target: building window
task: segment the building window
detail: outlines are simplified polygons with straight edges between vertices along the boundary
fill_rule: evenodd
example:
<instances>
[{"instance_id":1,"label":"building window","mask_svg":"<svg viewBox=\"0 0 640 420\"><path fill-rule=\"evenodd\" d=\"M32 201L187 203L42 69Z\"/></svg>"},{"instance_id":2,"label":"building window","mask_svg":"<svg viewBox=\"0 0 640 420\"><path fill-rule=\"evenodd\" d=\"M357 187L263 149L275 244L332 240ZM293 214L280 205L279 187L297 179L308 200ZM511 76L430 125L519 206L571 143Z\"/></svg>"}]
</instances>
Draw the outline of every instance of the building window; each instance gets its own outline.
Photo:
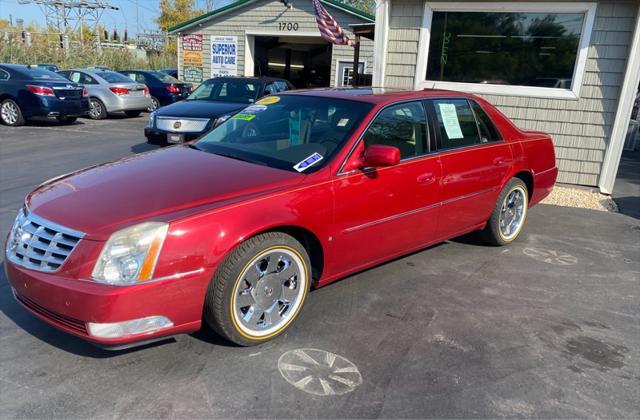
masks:
<instances>
[{"instance_id":1,"label":"building window","mask_svg":"<svg viewBox=\"0 0 640 420\"><path fill-rule=\"evenodd\" d=\"M492 3L452 2L427 2L425 22L421 35L420 46L422 58L418 64L419 76L416 76L416 87L437 87L459 89L479 93L568 98L577 98L581 86L595 11L595 3L555 3L497 2Z\"/></svg>"},{"instance_id":2,"label":"building window","mask_svg":"<svg viewBox=\"0 0 640 420\"><path fill-rule=\"evenodd\" d=\"M584 17L583 13L504 13L482 12L434 12L429 50L430 56L427 72L427 80L475 83L533 86L570 89L578 52L578 48Z\"/></svg>"}]
</instances>

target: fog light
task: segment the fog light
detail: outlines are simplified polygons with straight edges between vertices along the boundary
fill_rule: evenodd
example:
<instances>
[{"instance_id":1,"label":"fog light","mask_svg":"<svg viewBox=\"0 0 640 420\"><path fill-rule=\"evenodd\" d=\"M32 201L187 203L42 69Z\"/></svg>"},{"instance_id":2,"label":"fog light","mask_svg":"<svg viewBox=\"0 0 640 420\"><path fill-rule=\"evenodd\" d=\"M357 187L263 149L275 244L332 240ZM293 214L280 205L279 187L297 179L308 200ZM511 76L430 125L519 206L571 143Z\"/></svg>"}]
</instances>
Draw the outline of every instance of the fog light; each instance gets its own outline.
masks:
<instances>
[{"instance_id":1,"label":"fog light","mask_svg":"<svg viewBox=\"0 0 640 420\"><path fill-rule=\"evenodd\" d=\"M167 318L163 316L151 316L143 318L120 322L112 323L87 323L88 331L91 336L103 338L120 338L132 335L155 332L155 331L173 326L173 323Z\"/></svg>"}]
</instances>

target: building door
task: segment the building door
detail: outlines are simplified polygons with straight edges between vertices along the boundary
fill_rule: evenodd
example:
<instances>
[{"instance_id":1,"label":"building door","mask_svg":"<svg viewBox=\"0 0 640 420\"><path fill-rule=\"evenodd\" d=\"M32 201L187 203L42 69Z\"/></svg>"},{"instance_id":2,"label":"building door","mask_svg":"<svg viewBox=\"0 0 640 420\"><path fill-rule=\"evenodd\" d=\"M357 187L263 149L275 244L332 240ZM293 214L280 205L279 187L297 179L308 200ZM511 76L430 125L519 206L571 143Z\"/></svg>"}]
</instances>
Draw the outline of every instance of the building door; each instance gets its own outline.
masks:
<instances>
[{"instance_id":1,"label":"building door","mask_svg":"<svg viewBox=\"0 0 640 420\"><path fill-rule=\"evenodd\" d=\"M290 81L297 88L326 87L330 86L330 75L332 50L331 45L326 43L319 37L275 36L255 36L254 49L254 76L268 76L282 78Z\"/></svg>"}]
</instances>

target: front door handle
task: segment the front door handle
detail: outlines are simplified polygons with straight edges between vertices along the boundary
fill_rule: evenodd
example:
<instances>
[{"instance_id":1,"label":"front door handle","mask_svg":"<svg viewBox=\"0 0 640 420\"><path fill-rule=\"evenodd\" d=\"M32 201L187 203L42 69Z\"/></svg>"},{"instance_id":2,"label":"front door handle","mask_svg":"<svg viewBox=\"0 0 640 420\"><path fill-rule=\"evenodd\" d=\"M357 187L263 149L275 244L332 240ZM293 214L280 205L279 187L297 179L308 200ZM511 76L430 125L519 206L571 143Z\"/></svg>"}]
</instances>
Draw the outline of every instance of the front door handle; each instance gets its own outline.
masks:
<instances>
[{"instance_id":1,"label":"front door handle","mask_svg":"<svg viewBox=\"0 0 640 420\"><path fill-rule=\"evenodd\" d=\"M503 157L496 157L493 162L495 166L501 166L505 163L506 159Z\"/></svg>"},{"instance_id":2,"label":"front door handle","mask_svg":"<svg viewBox=\"0 0 640 420\"><path fill-rule=\"evenodd\" d=\"M427 185L432 183L435 182L435 175L432 173L426 173L419 175L417 178L417 182L421 184L427 184Z\"/></svg>"}]
</instances>

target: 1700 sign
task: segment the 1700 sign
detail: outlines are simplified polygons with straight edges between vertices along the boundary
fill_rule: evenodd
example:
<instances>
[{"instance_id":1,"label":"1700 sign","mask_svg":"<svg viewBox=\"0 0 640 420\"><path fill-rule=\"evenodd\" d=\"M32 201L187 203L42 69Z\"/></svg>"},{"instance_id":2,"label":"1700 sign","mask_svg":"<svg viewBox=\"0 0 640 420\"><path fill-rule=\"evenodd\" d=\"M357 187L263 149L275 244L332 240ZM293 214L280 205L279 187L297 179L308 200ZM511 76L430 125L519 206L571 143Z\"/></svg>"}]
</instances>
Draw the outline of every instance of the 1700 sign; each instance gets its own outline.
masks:
<instances>
[{"instance_id":1,"label":"1700 sign","mask_svg":"<svg viewBox=\"0 0 640 420\"><path fill-rule=\"evenodd\" d=\"M296 22L278 22L278 26L280 31L298 31L299 27L298 23Z\"/></svg>"}]
</instances>

